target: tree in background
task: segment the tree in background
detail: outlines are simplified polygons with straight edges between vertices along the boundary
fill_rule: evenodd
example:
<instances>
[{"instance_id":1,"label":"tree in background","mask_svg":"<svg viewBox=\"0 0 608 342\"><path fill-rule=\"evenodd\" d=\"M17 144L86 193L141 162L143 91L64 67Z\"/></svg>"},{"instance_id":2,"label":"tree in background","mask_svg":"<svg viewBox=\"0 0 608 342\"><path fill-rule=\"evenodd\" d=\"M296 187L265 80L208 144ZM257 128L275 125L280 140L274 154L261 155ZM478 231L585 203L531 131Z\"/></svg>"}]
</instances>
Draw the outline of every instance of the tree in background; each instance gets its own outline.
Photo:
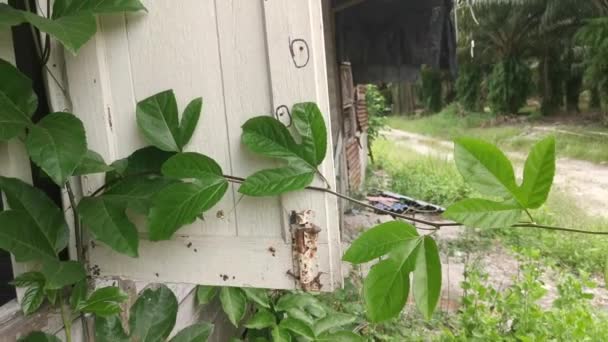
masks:
<instances>
[{"instance_id":1,"label":"tree in background","mask_svg":"<svg viewBox=\"0 0 608 342\"><path fill-rule=\"evenodd\" d=\"M442 97L443 93L443 80L441 71L425 66L423 66L421 72L421 86L420 97L425 109L432 113L438 113L443 107L443 101Z\"/></svg>"},{"instance_id":2,"label":"tree in background","mask_svg":"<svg viewBox=\"0 0 608 342\"><path fill-rule=\"evenodd\" d=\"M596 102L604 102L604 112L603 119L605 123L608 123L607 107L608 97L608 0L595 0L594 3L599 14L599 17L591 19L580 29L576 35L576 40L583 48L585 52L584 67L584 78L588 86L592 89L592 98L595 91Z\"/></svg>"}]
</instances>

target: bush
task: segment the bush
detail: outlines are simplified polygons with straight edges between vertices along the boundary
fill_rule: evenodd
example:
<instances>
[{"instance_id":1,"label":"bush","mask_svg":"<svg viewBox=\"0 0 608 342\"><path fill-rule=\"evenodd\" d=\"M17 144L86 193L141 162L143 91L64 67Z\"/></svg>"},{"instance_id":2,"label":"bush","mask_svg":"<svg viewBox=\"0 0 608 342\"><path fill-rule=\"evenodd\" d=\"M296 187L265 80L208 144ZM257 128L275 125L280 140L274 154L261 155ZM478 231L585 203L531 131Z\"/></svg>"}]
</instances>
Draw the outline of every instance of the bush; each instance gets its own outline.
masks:
<instances>
[{"instance_id":1,"label":"bush","mask_svg":"<svg viewBox=\"0 0 608 342\"><path fill-rule=\"evenodd\" d=\"M478 111L482 102L481 95L481 86L483 79L483 73L481 67L475 64L469 64L471 63L460 66L459 75L456 82L456 89L458 102L467 110L472 111Z\"/></svg>"},{"instance_id":2,"label":"bush","mask_svg":"<svg viewBox=\"0 0 608 342\"><path fill-rule=\"evenodd\" d=\"M493 111L498 114L515 114L525 105L531 89L531 72L528 66L521 61L514 58L510 58L495 65L488 81L488 100Z\"/></svg>"},{"instance_id":3,"label":"bush","mask_svg":"<svg viewBox=\"0 0 608 342\"><path fill-rule=\"evenodd\" d=\"M430 112L435 113L440 112L443 106L442 95L442 75L440 71L427 67L423 67L421 73L421 91L420 95L423 105Z\"/></svg>"},{"instance_id":4,"label":"bush","mask_svg":"<svg viewBox=\"0 0 608 342\"><path fill-rule=\"evenodd\" d=\"M379 135L380 130L386 125L386 116L391 112L387 100L377 86L371 84L367 86L366 101L367 108L369 115L369 124L368 133L370 142L376 139Z\"/></svg>"},{"instance_id":5,"label":"bush","mask_svg":"<svg viewBox=\"0 0 608 342\"><path fill-rule=\"evenodd\" d=\"M400 146L393 142L381 139L373 145L373 152L377 160L377 167L384 170L391 179L390 190L408 196L421 200L444 206L448 205L465 198L471 194L471 190L465 183L452 162L438 158L421 156L403 146Z\"/></svg>"},{"instance_id":6,"label":"bush","mask_svg":"<svg viewBox=\"0 0 608 342\"><path fill-rule=\"evenodd\" d=\"M543 268L538 262L538 254L533 251L524 251L525 257L529 260L520 267L520 273L517 281L504 291L500 292L487 284L487 275L475 267L468 272L463 287L465 294L462 299L463 307L458 317L457 329L445 332L441 340L447 341L602 341L608 334L608 318L605 313L594 310L589 301L594 296L584 292L584 288L594 285L583 276L581 280L569 274L561 276L562 280L558 286L558 297L551 308L543 308L537 302L545 296L546 292L541 279Z\"/></svg>"}]
</instances>

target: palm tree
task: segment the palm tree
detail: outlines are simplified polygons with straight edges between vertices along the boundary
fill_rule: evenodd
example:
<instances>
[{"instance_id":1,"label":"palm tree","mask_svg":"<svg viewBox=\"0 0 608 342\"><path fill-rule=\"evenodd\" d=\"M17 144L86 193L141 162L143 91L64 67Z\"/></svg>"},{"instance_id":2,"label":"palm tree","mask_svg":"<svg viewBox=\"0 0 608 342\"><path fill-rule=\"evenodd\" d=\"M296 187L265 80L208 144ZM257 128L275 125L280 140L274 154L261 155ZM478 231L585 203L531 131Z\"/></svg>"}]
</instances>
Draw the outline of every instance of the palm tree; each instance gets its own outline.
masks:
<instances>
[{"instance_id":1,"label":"palm tree","mask_svg":"<svg viewBox=\"0 0 608 342\"><path fill-rule=\"evenodd\" d=\"M464 3L470 5L478 21L473 20L473 15L468 15L468 8L461 9L461 35L464 43L474 40L477 48L475 52L477 63L494 64L494 71L490 79L490 95L494 94L494 101L503 102L502 108L511 112L516 111L523 104L529 93L529 68L525 63L532 61L539 63L539 83L543 101L543 107L547 113L563 103L566 82L571 86L567 88L578 97L582 76L573 66L577 63L573 37L576 32L595 11L594 2L603 6L608 0L583 1L579 0L469 0ZM468 48L461 45L461 57L466 55Z\"/></svg>"}]
</instances>

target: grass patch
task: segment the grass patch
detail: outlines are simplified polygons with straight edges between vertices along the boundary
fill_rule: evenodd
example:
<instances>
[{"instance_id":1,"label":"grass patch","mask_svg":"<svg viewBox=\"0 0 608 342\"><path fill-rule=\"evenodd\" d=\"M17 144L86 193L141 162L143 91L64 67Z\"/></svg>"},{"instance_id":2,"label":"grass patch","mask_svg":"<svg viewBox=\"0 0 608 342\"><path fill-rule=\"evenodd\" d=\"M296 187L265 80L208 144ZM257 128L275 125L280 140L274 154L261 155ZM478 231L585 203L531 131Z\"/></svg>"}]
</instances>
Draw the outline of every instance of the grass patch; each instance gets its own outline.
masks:
<instances>
[{"instance_id":1,"label":"grass patch","mask_svg":"<svg viewBox=\"0 0 608 342\"><path fill-rule=\"evenodd\" d=\"M510 230L501 230L500 235L505 242L515 248L530 248L538 250L546 258L550 259L558 266L569 268L575 272L588 272L596 274L605 274L608 258L606 254L608 247L608 237L542 230L540 229L518 228ZM535 219L542 224L585 230L602 231L608 231L608 219L593 217L584 212L570 197L563 193L553 192L550 197L548 203L542 208L532 213Z\"/></svg>"},{"instance_id":2,"label":"grass patch","mask_svg":"<svg viewBox=\"0 0 608 342\"><path fill-rule=\"evenodd\" d=\"M379 138L372 146L373 153L376 161L375 168L386 171L390 178L390 189L395 192L421 200L444 206L447 206L470 195L471 191L469 187L465 185L453 162L435 157L427 156L421 156L412 150L395 142Z\"/></svg>"},{"instance_id":3,"label":"grass patch","mask_svg":"<svg viewBox=\"0 0 608 342\"><path fill-rule=\"evenodd\" d=\"M489 141L509 151L522 152L528 152L532 145L548 135L553 134L557 139L557 156L590 161L597 163L603 163L608 162L608 139L607 130L602 128L571 125L563 125L555 126L557 132L535 129L541 123L533 120L523 123L492 125L497 116L489 113L461 113L456 105L450 105L440 113L420 118L394 117L388 117L388 126L392 128L431 136L446 140L451 140L464 136L471 136ZM585 131L594 131L589 134Z\"/></svg>"}]
</instances>

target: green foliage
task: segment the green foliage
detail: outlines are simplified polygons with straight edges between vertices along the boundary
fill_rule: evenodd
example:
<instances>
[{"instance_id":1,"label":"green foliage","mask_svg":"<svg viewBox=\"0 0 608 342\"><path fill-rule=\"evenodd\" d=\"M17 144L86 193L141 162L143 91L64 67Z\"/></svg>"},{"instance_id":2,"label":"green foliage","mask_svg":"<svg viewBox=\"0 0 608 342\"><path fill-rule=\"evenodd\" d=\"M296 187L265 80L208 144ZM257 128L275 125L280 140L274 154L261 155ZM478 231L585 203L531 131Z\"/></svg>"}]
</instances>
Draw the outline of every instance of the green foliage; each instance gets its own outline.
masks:
<instances>
[{"instance_id":1,"label":"green foliage","mask_svg":"<svg viewBox=\"0 0 608 342\"><path fill-rule=\"evenodd\" d=\"M199 323L186 328L181 331L174 337L169 342L193 342L206 341L213 332L213 325L208 323L202 322L204 323Z\"/></svg>"},{"instance_id":2,"label":"green foliage","mask_svg":"<svg viewBox=\"0 0 608 342\"><path fill-rule=\"evenodd\" d=\"M430 318L438 302L441 284L441 268L438 251L434 241L428 236L420 237L413 226L403 222L396 221L383 224L370 229L358 237L344 255L344 260L356 264L364 263L388 254L388 258L374 265L365 281L364 290L364 297L369 318L374 322L380 322L397 316L405 305L409 292L409 273L413 272L413 279L414 297L419 310L425 317Z\"/></svg>"},{"instance_id":3,"label":"green foliage","mask_svg":"<svg viewBox=\"0 0 608 342\"><path fill-rule=\"evenodd\" d=\"M205 305L209 303L217 296L218 292L219 292L217 287L201 285L197 286L197 301L199 305Z\"/></svg>"},{"instance_id":4,"label":"green foliage","mask_svg":"<svg viewBox=\"0 0 608 342\"><path fill-rule=\"evenodd\" d=\"M69 50L74 54L96 33L97 27L94 14L102 14L128 12L133 12L145 9L139 0L122 0L116 1L94 0L85 0L81 1L69 0L58 0L53 3L53 18L45 18L29 12L14 9L8 5L0 4L0 27L5 26L14 26L26 22L31 24L41 31L49 34L59 41Z\"/></svg>"},{"instance_id":5,"label":"green foliage","mask_svg":"<svg viewBox=\"0 0 608 342\"><path fill-rule=\"evenodd\" d=\"M137 121L141 132L152 145L162 150L170 152L180 152L191 138L199 119L202 108L202 99L198 98L192 101L187 107L183 115L180 123L178 116L178 109L176 97L172 90L168 90L152 96L139 102L137 106Z\"/></svg>"},{"instance_id":6,"label":"green foliage","mask_svg":"<svg viewBox=\"0 0 608 342\"><path fill-rule=\"evenodd\" d=\"M309 341L361 341L361 337L346 328L355 324L355 317L351 315L332 311L315 296L307 293L289 292L271 292L267 290L250 288L233 288L229 287L219 288L199 286L199 290L203 291L205 297L210 293L220 293L220 299L224 311L229 319L236 327L240 327L239 323L243 318L249 307L254 306L255 312L241 325L248 329L246 333L246 340L253 341L289 341L303 339Z\"/></svg>"},{"instance_id":7,"label":"green foliage","mask_svg":"<svg viewBox=\"0 0 608 342\"><path fill-rule=\"evenodd\" d=\"M56 253L67 246L68 236L68 229L61 210L41 191L17 179L0 177L0 188L7 198L11 210L0 213L0 234L2 238L0 242L0 247L13 253L17 261L48 260L57 258Z\"/></svg>"},{"instance_id":8,"label":"green foliage","mask_svg":"<svg viewBox=\"0 0 608 342\"><path fill-rule=\"evenodd\" d=\"M60 290L66 286L75 284L82 280L86 277L86 272L82 263L74 261L59 261L50 259L52 260L44 261L42 271L41 271L45 278L45 289L56 290Z\"/></svg>"},{"instance_id":9,"label":"green foliage","mask_svg":"<svg viewBox=\"0 0 608 342\"><path fill-rule=\"evenodd\" d=\"M288 166L260 171L248 177L239 189L240 193L251 196L272 196L291 191L300 190L312 183L315 174L320 174L317 168L322 162L325 157L327 148L327 130L324 119L316 104L310 103L295 104L292 110L294 123L301 141L298 145L287 128L277 119L270 117L259 117L248 120L243 126L242 143L255 153L268 157L281 159L287 162Z\"/></svg>"},{"instance_id":10,"label":"green foliage","mask_svg":"<svg viewBox=\"0 0 608 342\"><path fill-rule=\"evenodd\" d=\"M153 206L148 217L149 221L150 239L154 241L170 239L174 232L183 226L194 222L199 215L219 202L228 189L228 183L224 177L221 167L211 158L197 153L181 153L172 157L163 164L162 169L163 175L170 178L193 179L192 182L172 184L162 190L153 197Z\"/></svg>"},{"instance_id":11,"label":"green foliage","mask_svg":"<svg viewBox=\"0 0 608 342\"><path fill-rule=\"evenodd\" d=\"M99 289L94 292L85 300L79 302L76 306L76 310L88 313L92 313L98 316L106 317L115 315L121 312L120 304L129 298L123 291L116 287L105 287Z\"/></svg>"},{"instance_id":12,"label":"green foliage","mask_svg":"<svg viewBox=\"0 0 608 342\"><path fill-rule=\"evenodd\" d=\"M242 289L233 287L225 287L220 290L220 301L223 309L232 324L236 327L238 327L239 323L244 317L246 311L247 305L247 297Z\"/></svg>"},{"instance_id":13,"label":"green foliage","mask_svg":"<svg viewBox=\"0 0 608 342\"><path fill-rule=\"evenodd\" d=\"M440 112L443 106L442 89L442 76L441 71L427 67L423 67L421 73L421 91L420 96L424 106L429 112L434 113Z\"/></svg>"},{"instance_id":14,"label":"green foliage","mask_svg":"<svg viewBox=\"0 0 608 342\"><path fill-rule=\"evenodd\" d=\"M387 173L390 178L389 188L395 192L440 205L447 206L470 195L472 191L462 178L453 163L445 159L421 156L406 146L384 139L378 139L371 148L376 160L375 167ZM373 177L368 177L368 180L373 180Z\"/></svg>"},{"instance_id":15,"label":"green foliage","mask_svg":"<svg viewBox=\"0 0 608 342\"><path fill-rule=\"evenodd\" d=\"M576 36L576 40L588 50L588 55L585 61L585 77L587 82L593 87L597 87L601 92L602 97L608 98L608 23L608 19L605 17L595 19L591 20L583 27L579 31Z\"/></svg>"},{"instance_id":16,"label":"green foliage","mask_svg":"<svg viewBox=\"0 0 608 342\"><path fill-rule=\"evenodd\" d=\"M61 342L61 340L57 337L40 332L33 332L28 335L19 339L18 342Z\"/></svg>"},{"instance_id":17,"label":"green foliage","mask_svg":"<svg viewBox=\"0 0 608 342\"><path fill-rule=\"evenodd\" d=\"M366 104L369 116L368 140L372 141L376 140L379 136L380 131L386 126L386 117L390 112L390 108L385 97L376 85L370 84L367 85L366 100Z\"/></svg>"},{"instance_id":18,"label":"green foliage","mask_svg":"<svg viewBox=\"0 0 608 342\"><path fill-rule=\"evenodd\" d=\"M95 340L99 342L126 342L130 341L129 337L124 330L119 316L117 315L108 317L98 316L95 317Z\"/></svg>"},{"instance_id":19,"label":"green foliage","mask_svg":"<svg viewBox=\"0 0 608 342\"><path fill-rule=\"evenodd\" d=\"M17 70L8 62L0 59L0 77L3 81L0 84L0 141L5 141L17 136L23 132L25 128L31 125L31 117L38 106L38 100L32 88L32 84L31 80ZM0 4L0 14L6 5Z\"/></svg>"},{"instance_id":20,"label":"green foliage","mask_svg":"<svg viewBox=\"0 0 608 342\"><path fill-rule=\"evenodd\" d=\"M531 74L529 67L521 61L515 58L509 58L494 65L493 70L488 79L488 100L493 111L499 114L516 114L525 104L529 94L530 94Z\"/></svg>"},{"instance_id":21,"label":"green foliage","mask_svg":"<svg viewBox=\"0 0 608 342\"><path fill-rule=\"evenodd\" d=\"M134 257L138 257L138 248L139 242L137 229L127 216L124 203L117 201L113 201L112 197L106 196L92 198L85 198L79 203L78 210L84 224L88 227L94 235L96 239L105 243L112 247L116 251Z\"/></svg>"},{"instance_id":22,"label":"green foliage","mask_svg":"<svg viewBox=\"0 0 608 342\"><path fill-rule=\"evenodd\" d=\"M546 202L552 184L555 171L555 140L552 136L536 144L527 159L524 171L524 177L521 187L516 184L513 168L511 163L501 151L493 145L479 140L467 138L458 139L455 143L455 160L459 171L465 180L481 194L500 201L477 199L469 199L456 203L448 208L444 215L445 217L465 224L469 226L481 228L497 228L508 227L518 222L523 212L529 209L536 209Z\"/></svg>"},{"instance_id":23,"label":"green foliage","mask_svg":"<svg viewBox=\"0 0 608 342\"><path fill-rule=\"evenodd\" d=\"M38 310L42 304L44 300L44 292L42 286L35 285L28 288L25 293L22 299L21 305L23 312L26 316L32 314Z\"/></svg>"},{"instance_id":24,"label":"green foliage","mask_svg":"<svg viewBox=\"0 0 608 342\"><path fill-rule=\"evenodd\" d=\"M467 273L467 279L462 286L466 292L462 300L463 306L458 317L457 328L443 334L441 341L469 341L473 339L481 341L492 340L511 341L599 341L606 337L608 317L602 312L594 312L588 300L593 297L582 289L591 284L587 281L577 279L570 275L563 277L558 287L559 296L553 303L552 308L542 308L538 302L547 293L540 279L543 271L536 261L528 261L521 266L519 278L505 290L500 292L486 284L487 276L476 267ZM539 257L532 252L526 252L527 256L533 260Z\"/></svg>"},{"instance_id":25,"label":"green foliage","mask_svg":"<svg viewBox=\"0 0 608 342\"><path fill-rule=\"evenodd\" d=\"M484 77L482 68L478 64L471 62L463 64L459 67L459 73L456 82L456 89L458 102L463 106L463 108L469 111L475 111L479 110L482 103L481 94L481 87Z\"/></svg>"},{"instance_id":26,"label":"green foliage","mask_svg":"<svg viewBox=\"0 0 608 342\"><path fill-rule=\"evenodd\" d=\"M174 327L176 320L178 305L177 299L171 290L165 286L160 286L157 290L146 289L138 298L131 308L129 318L129 324L130 338L141 342L160 341L166 339Z\"/></svg>"}]
</instances>

